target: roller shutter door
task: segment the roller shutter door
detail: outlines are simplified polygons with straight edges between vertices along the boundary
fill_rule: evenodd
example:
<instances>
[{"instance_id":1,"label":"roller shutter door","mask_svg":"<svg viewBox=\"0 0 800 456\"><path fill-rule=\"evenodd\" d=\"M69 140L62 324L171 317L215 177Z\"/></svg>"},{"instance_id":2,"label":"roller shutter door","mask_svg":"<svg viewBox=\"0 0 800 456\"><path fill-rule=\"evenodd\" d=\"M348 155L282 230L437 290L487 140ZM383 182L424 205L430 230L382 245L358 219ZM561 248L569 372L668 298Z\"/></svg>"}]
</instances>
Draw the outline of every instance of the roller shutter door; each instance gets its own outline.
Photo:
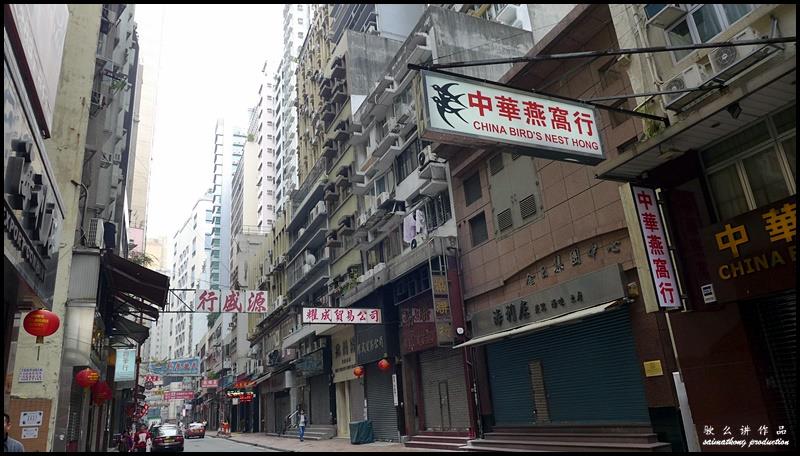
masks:
<instances>
[{"instance_id":1,"label":"roller shutter door","mask_svg":"<svg viewBox=\"0 0 800 456\"><path fill-rule=\"evenodd\" d=\"M346 385L349 389L350 420L353 422L358 421L364 421L364 388L361 380L349 380Z\"/></svg>"},{"instance_id":2,"label":"roller shutter door","mask_svg":"<svg viewBox=\"0 0 800 456\"><path fill-rule=\"evenodd\" d=\"M498 425L516 425L553 423L594 424L630 424L650 422L643 384L643 379L630 324L627 305L575 323L545 330L533 334L488 345L487 352L490 383L495 416Z\"/></svg>"},{"instance_id":3,"label":"roller shutter door","mask_svg":"<svg viewBox=\"0 0 800 456\"><path fill-rule=\"evenodd\" d=\"M427 430L439 431L468 430L469 424L468 394L465 382L462 353L460 349L439 348L422 352L419 354L424 405L425 426Z\"/></svg>"},{"instance_id":4,"label":"roller shutter door","mask_svg":"<svg viewBox=\"0 0 800 456\"><path fill-rule=\"evenodd\" d=\"M310 424L326 425L331 424L330 392L328 379L328 375L323 374L309 378L310 392Z\"/></svg>"},{"instance_id":5,"label":"roller shutter door","mask_svg":"<svg viewBox=\"0 0 800 456\"><path fill-rule=\"evenodd\" d=\"M391 371L382 371L377 367L377 363L370 363L366 368L366 392L368 408L368 419L372 422L375 440L394 441L399 441L396 411L393 400L392 380Z\"/></svg>"}]
</instances>

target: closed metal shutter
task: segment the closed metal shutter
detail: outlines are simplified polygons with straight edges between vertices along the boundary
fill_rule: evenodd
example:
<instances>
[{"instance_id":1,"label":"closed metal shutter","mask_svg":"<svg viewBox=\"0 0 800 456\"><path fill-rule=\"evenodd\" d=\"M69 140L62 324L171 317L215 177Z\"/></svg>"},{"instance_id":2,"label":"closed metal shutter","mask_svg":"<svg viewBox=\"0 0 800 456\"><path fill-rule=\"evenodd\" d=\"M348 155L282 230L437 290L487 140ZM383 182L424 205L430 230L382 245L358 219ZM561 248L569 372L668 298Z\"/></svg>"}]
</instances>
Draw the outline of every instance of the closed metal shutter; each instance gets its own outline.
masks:
<instances>
[{"instance_id":1,"label":"closed metal shutter","mask_svg":"<svg viewBox=\"0 0 800 456\"><path fill-rule=\"evenodd\" d=\"M290 395L287 390L283 392L280 392L275 395L275 400L276 406L275 410L276 414L276 424L278 433L282 432L285 422L287 416L292 413Z\"/></svg>"},{"instance_id":2,"label":"closed metal shutter","mask_svg":"<svg viewBox=\"0 0 800 456\"><path fill-rule=\"evenodd\" d=\"M397 420L396 411L393 400L392 379L391 371L382 371L377 367L377 363L369 363L366 368L366 393L368 409L368 419L372 422L374 434L376 440L392 441L399 441L399 432L397 426Z\"/></svg>"},{"instance_id":3,"label":"closed metal shutter","mask_svg":"<svg viewBox=\"0 0 800 456\"><path fill-rule=\"evenodd\" d=\"M362 421L365 419L364 414L364 388L361 380L351 380L346 383L349 390L350 420L351 422Z\"/></svg>"},{"instance_id":4,"label":"closed metal shutter","mask_svg":"<svg viewBox=\"0 0 800 456\"><path fill-rule=\"evenodd\" d=\"M770 372L779 393L781 403L768 404L769 407L777 411L777 415L785 417L793 442L796 438L796 390L797 350L796 339L797 335L796 318L796 294L795 292L766 300L762 300L757 303L759 318L764 340L768 350L771 367Z\"/></svg>"},{"instance_id":5,"label":"closed metal shutter","mask_svg":"<svg viewBox=\"0 0 800 456\"><path fill-rule=\"evenodd\" d=\"M314 376L309 379L310 391L310 424L326 425L331 424L330 387L329 382L329 377L326 373L322 375Z\"/></svg>"},{"instance_id":6,"label":"closed metal shutter","mask_svg":"<svg viewBox=\"0 0 800 456\"><path fill-rule=\"evenodd\" d=\"M635 351L635 345L626 305L579 322L549 329L526 336L491 344L486 348L494 413L498 425L518 425L542 423L629 424L650 422L639 361ZM534 385L547 391L534 392Z\"/></svg>"},{"instance_id":7,"label":"closed metal shutter","mask_svg":"<svg viewBox=\"0 0 800 456\"><path fill-rule=\"evenodd\" d=\"M422 383L422 389L424 405L425 426L427 430L443 431L456 430L469 430L469 420L468 395L465 382L462 351L449 348L439 348L422 352L419 354Z\"/></svg>"},{"instance_id":8,"label":"closed metal shutter","mask_svg":"<svg viewBox=\"0 0 800 456\"><path fill-rule=\"evenodd\" d=\"M82 413L83 409L84 395L83 389L78 386L77 382L73 382L71 389L70 396L69 416L66 435L67 445L71 442L78 442L80 438Z\"/></svg>"}]
</instances>

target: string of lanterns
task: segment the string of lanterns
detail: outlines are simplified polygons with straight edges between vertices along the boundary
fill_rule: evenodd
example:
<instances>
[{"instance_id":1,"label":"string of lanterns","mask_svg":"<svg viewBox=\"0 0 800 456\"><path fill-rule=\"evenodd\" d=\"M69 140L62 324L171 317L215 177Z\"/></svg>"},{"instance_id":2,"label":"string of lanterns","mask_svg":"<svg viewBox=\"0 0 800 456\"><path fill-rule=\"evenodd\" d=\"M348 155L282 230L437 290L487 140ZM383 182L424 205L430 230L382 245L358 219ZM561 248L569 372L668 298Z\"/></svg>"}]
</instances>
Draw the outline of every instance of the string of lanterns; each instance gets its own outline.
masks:
<instances>
[{"instance_id":1,"label":"string of lanterns","mask_svg":"<svg viewBox=\"0 0 800 456\"><path fill-rule=\"evenodd\" d=\"M379 369L383 371L388 371L391 367L391 363L385 358L380 360L377 364ZM360 378L365 375L365 368L362 366L356 366L353 371L354 375L358 378Z\"/></svg>"}]
</instances>

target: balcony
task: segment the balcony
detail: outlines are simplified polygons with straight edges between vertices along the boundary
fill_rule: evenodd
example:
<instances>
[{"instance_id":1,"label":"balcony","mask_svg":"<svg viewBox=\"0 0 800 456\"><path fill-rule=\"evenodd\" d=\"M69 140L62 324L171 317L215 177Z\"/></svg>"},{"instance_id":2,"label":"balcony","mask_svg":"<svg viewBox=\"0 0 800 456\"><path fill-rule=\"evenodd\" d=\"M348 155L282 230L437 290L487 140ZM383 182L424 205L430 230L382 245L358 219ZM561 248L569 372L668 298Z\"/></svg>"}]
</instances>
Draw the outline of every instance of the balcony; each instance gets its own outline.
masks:
<instances>
[{"instance_id":1,"label":"balcony","mask_svg":"<svg viewBox=\"0 0 800 456\"><path fill-rule=\"evenodd\" d=\"M343 80L346 74L346 64L344 56L339 55L334 58L332 62L332 69L331 78L338 80Z\"/></svg>"},{"instance_id":2,"label":"balcony","mask_svg":"<svg viewBox=\"0 0 800 456\"><path fill-rule=\"evenodd\" d=\"M319 91L321 99L329 99L331 94L333 83L332 79L328 78L324 78L322 82L319 87Z\"/></svg>"},{"instance_id":3,"label":"balcony","mask_svg":"<svg viewBox=\"0 0 800 456\"><path fill-rule=\"evenodd\" d=\"M350 166L343 166L337 171L335 181L335 186L340 187L350 185Z\"/></svg>"},{"instance_id":4,"label":"balcony","mask_svg":"<svg viewBox=\"0 0 800 456\"><path fill-rule=\"evenodd\" d=\"M327 177L323 174L326 169L326 160L322 159L317 162L312 169L303 184L293 196L293 203L297 205L294 216L287 227L288 231L293 232L297 230L305 220L309 211L322 195L324 188L327 183Z\"/></svg>"},{"instance_id":5,"label":"balcony","mask_svg":"<svg viewBox=\"0 0 800 456\"><path fill-rule=\"evenodd\" d=\"M333 96L332 101L338 104L343 104L347 99L348 94L347 91L347 84L345 80L339 80L334 86L332 90Z\"/></svg>"},{"instance_id":6,"label":"balcony","mask_svg":"<svg viewBox=\"0 0 800 456\"><path fill-rule=\"evenodd\" d=\"M389 271L384 263L380 263L375 268L371 269L358 278L358 283L343 294L340 299L340 307L348 307L367 296L377 289L381 287L387 283L388 275Z\"/></svg>"},{"instance_id":7,"label":"balcony","mask_svg":"<svg viewBox=\"0 0 800 456\"><path fill-rule=\"evenodd\" d=\"M334 139L328 139L324 144L322 152L325 157L332 159L338 154L338 148L335 143Z\"/></svg>"},{"instance_id":8,"label":"balcony","mask_svg":"<svg viewBox=\"0 0 800 456\"><path fill-rule=\"evenodd\" d=\"M339 233L342 235L352 235L355 231L355 221L353 215L349 215L340 219L338 224L339 228Z\"/></svg>"},{"instance_id":9,"label":"balcony","mask_svg":"<svg viewBox=\"0 0 800 456\"><path fill-rule=\"evenodd\" d=\"M333 133L333 139L337 140L342 142L347 140L349 136L349 122L345 120L341 120L337 125Z\"/></svg>"},{"instance_id":10,"label":"balcony","mask_svg":"<svg viewBox=\"0 0 800 456\"><path fill-rule=\"evenodd\" d=\"M406 58L400 59L398 60L403 63L398 66L397 71L394 75L394 80L402 80L409 73L408 66L409 63L417 64L421 64L427 61L431 58L432 54L431 48L427 46L428 34L423 32L418 32L413 34L407 44L410 50Z\"/></svg>"},{"instance_id":11,"label":"balcony","mask_svg":"<svg viewBox=\"0 0 800 456\"><path fill-rule=\"evenodd\" d=\"M315 258L310 252L314 248L310 248L296 257L288 269L287 276L287 281L289 285L288 291L290 295L295 295L292 305L303 296L303 293L299 294L294 293L308 284L313 284L323 276L327 281L327 267L330 260L330 256L327 249L322 249L323 254L319 258Z\"/></svg>"},{"instance_id":12,"label":"balcony","mask_svg":"<svg viewBox=\"0 0 800 456\"><path fill-rule=\"evenodd\" d=\"M318 248L321 244L327 229L327 210L318 211L305 228L300 228L298 236L287 252L287 257L293 259L301 250Z\"/></svg>"},{"instance_id":13,"label":"balcony","mask_svg":"<svg viewBox=\"0 0 800 456\"><path fill-rule=\"evenodd\" d=\"M427 196L433 196L443 191L448 187L447 180L447 165L443 163L429 162L419 171L419 176L424 182L420 189L420 193Z\"/></svg>"},{"instance_id":14,"label":"balcony","mask_svg":"<svg viewBox=\"0 0 800 456\"><path fill-rule=\"evenodd\" d=\"M396 133L389 133L381 139L374 147L368 150L368 156L373 156L379 158L383 156L389 149L390 147L394 145L399 137Z\"/></svg>"},{"instance_id":15,"label":"balcony","mask_svg":"<svg viewBox=\"0 0 800 456\"><path fill-rule=\"evenodd\" d=\"M339 248L343 246L342 242L338 239L338 235L337 231L333 230L328 230L326 237L326 242L325 246L331 248Z\"/></svg>"}]
</instances>

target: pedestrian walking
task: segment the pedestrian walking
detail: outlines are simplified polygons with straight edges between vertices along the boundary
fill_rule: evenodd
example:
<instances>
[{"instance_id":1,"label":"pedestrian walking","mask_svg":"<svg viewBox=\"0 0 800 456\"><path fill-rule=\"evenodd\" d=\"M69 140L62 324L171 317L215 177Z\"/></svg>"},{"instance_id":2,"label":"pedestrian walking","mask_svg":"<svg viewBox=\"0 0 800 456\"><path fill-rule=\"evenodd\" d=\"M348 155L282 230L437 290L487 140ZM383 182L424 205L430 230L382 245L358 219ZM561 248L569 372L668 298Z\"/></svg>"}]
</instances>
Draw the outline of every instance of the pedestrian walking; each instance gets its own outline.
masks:
<instances>
[{"instance_id":1,"label":"pedestrian walking","mask_svg":"<svg viewBox=\"0 0 800 456\"><path fill-rule=\"evenodd\" d=\"M301 442L305 441L304 440L304 435L306 424L306 417L304 411L301 409L299 413L299 437Z\"/></svg>"},{"instance_id":2,"label":"pedestrian walking","mask_svg":"<svg viewBox=\"0 0 800 456\"><path fill-rule=\"evenodd\" d=\"M118 446L118 452L130 452L132 445L132 439L128 430L125 430L119 439Z\"/></svg>"},{"instance_id":3,"label":"pedestrian walking","mask_svg":"<svg viewBox=\"0 0 800 456\"><path fill-rule=\"evenodd\" d=\"M6 413L4 413L4 452L25 452L24 446L18 441L8 436L11 426L11 421L10 416Z\"/></svg>"},{"instance_id":4,"label":"pedestrian walking","mask_svg":"<svg viewBox=\"0 0 800 456\"><path fill-rule=\"evenodd\" d=\"M136 433L135 438L135 448L137 452L147 452L148 445L152 438L151 433L147 429L146 425L141 425L139 432Z\"/></svg>"}]
</instances>

